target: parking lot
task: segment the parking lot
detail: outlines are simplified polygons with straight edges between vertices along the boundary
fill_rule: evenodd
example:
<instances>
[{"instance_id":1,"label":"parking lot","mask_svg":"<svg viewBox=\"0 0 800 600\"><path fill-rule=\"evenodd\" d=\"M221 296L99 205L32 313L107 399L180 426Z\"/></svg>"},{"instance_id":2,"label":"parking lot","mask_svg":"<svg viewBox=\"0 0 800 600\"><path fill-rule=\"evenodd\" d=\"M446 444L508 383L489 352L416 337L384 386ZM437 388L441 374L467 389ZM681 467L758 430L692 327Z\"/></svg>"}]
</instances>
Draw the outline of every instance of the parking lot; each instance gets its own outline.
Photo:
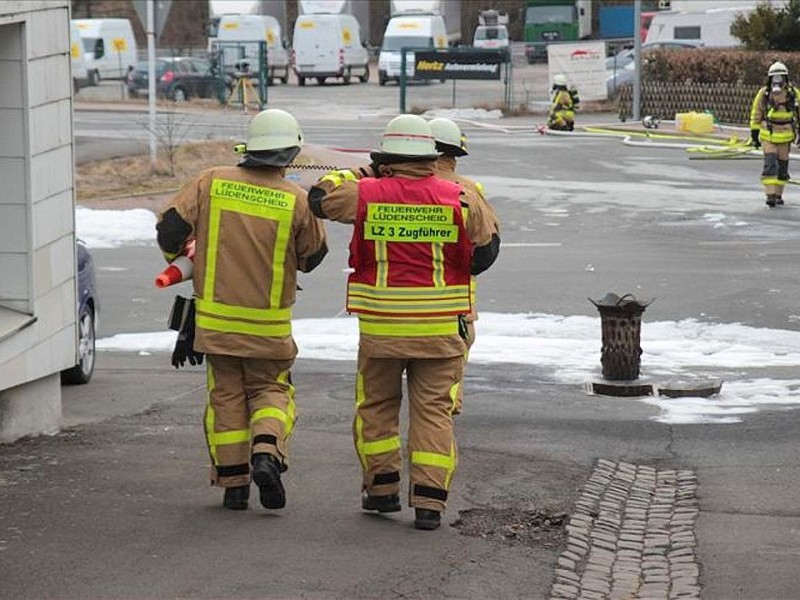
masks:
<instances>
[{"instance_id":1,"label":"parking lot","mask_svg":"<svg viewBox=\"0 0 800 600\"><path fill-rule=\"evenodd\" d=\"M531 65L527 64L520 45L516 45L510 70L503 71L501 80L482 81L410 82L406 90L406 110L414 112L432 109L463 108L504 109L506 98L510 99L510 107L513 112L541 112L547 109L549 101L548 66L542 63ZM389 83L385 86L379 86L377 63L370 64L369 82L345 84L331 79L324 86L311 82L301 89L294 73L290 73L288 84L269 85L267 91L267 103L292 101L313 103L352 104L370 112L389 109L398 110L400 105L400 89L397 84ZM99 85L82 88L76 96L76 102L91 102L126 101L128 97L125 87L121 81L101 81Z\"/></svg>"}]
</instances>

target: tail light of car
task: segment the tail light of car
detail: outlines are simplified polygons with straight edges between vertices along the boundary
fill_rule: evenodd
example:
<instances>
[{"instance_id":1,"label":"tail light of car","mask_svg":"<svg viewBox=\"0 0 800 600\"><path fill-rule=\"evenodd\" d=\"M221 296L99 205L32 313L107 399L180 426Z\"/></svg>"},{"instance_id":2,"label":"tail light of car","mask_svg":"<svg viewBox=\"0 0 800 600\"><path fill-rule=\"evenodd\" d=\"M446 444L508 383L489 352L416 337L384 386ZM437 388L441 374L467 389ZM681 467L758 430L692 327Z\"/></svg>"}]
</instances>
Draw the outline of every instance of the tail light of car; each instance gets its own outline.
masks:
<instances>
[{"instance_id":1,"label":"tail light of car","mask_svg":"<svg viewBox=\"0 0 800 600\"><path fill-rule=\"evenodd\" d=\"M164 73L159 79L160 82L165 83L171 83L175 78L175 74L172 70L168 70L164 72Z\"/></svg>"}]
</instances>

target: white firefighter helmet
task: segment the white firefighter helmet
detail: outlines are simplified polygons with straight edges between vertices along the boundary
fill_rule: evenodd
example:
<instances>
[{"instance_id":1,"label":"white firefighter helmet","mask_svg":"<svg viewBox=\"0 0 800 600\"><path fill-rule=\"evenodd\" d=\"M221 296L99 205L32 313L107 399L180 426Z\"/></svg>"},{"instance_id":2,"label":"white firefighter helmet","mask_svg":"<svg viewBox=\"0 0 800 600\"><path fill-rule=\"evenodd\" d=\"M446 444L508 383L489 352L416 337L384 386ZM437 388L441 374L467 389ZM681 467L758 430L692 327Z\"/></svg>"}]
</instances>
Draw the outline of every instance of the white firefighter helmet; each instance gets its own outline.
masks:
<instances>
[{"instance_id":1,"label":"white firefighter helmet","mask_svg":"<svg viewBox=\"0 0 800 600\"><path fill-rule=\"evenodd\" d=\"M566 87L567 85L567 80L564 74L556 74L553 78L553 85Z\"/></svg>"},{"instance_id":2,"label":"white firefighter helmet","mask_svg":"<svg viewBox=\"0 0 800 600\"><path fill-rule=\"evenodd\" d=\"M438 150L442 146L446 146L445 150L445 154L460 156L468 155L466 144L466 137L456 123L450 119L444 118L434 118L429 123Z\"/></svg>"},{"instance_id":3,"label":"white firefighter helmet","mask_svg":"<svg viewBox=\"0 0 800 600\"><path fill-rule=\"evenodd\" d=\"M779 61L776 61L769 67L768 72L768 76L771 77L778 75L788 76L788 70L785 64Z\"/></svg>"},{"instance_id":4,"label":"white firefighter helmet","mask_svg":"<svg viewBox=\"0 0 800 600\"><path fill-rule=\"evenodd\" d=\"M657 129L659 125L659 120L652 116L648 115L642 119L642 124L645 129Z\"/></svg>"},{"instance_id":5,"label":"white firefighter helmet","mask_svg":"<svg viewBox=\"0 0 800 600\"><path fill-rule=\"evenodd\" d=\"M286 111L279 109L268 109L258 113L248 124L246 148L247 152L275 150L294 147L299 148L303 146L303 135L296 118Z\"/></svg>"},{"instance_id":6,"label":"white firefighter helmet","mask_svg":"<svg viewBox=\"0 0 800 600\"><path fill-rule=\"evenodd\" d=\"M379 153L407 157L436 159L439 155L436 151L434 139L430 126L426 120L417 115L403 114L392 119L386 126L381 140Z\"/></svg>"}]
</instances>

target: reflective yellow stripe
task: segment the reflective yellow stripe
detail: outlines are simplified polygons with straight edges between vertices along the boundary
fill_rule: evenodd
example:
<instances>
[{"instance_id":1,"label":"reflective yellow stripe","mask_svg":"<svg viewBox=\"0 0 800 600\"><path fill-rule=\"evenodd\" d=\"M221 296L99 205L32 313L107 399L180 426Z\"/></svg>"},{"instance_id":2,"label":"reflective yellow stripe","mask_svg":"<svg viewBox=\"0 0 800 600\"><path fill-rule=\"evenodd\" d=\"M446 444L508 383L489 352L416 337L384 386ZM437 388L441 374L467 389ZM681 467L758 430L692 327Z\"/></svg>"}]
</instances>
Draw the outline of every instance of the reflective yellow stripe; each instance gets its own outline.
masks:
<instances>
[{"instance_id":1,"label":"reflective yellow stripe","mask_svg":"<svg viewBox=\"0 0 800 600\"><path fill-rule=\"evenodd\" d=\"M435 324L427 323L378 323L359 319L359 329L360 333L371 335L389 336L398 337L420 337L454 335L458 335L458 324L455 318L452 322Z\"/></svg>"},{"instance_id":2,"label":"reflective yellow stripe","mask_svg":"<svg viewBox=\"0 0 800 600\"><path fill-rule=\"evenodd\" d=\"M477 297L477 281L475 276L470 276L470 300L473 307L476 305Z\"/></svg>"},{"instance_id":3,"label":"reflective yellow stripe","mask_svg":"<svg viewBox=\"0 0 800 600\"><path fill-rule=\"evenodd\" d=\"M444 253L443 246L440 242L431 244L433 266L433 274L432 278L435 287L440 288L446 288L445 276Z\"/></svg>"},{"instance_id":4,"label":"reflective yellow stripe","mask_svg":"<svg viewBox=\"0 0 800 600\"><path fill-rule=\"evenodd\" d=\"M761 183L765 185L785 186L786 181L782 180L769 176L761 178Z\"/></svg>"},{"instance_id":5,"label":"reflective yellow stripe","mask_svg":"<svg viewBox=\"0 0 800 600\"><path fill-rule=\"evenodd\" d=\"M204 418L204 424L207 444L212 464L216 466L218 463L216 448L212 443L211 437L214 431L215 414L211 402L211 393L215 388L215 379L210 362L206 361L207 367L206 371L207 379L208 398Z\"/></svg>"},{"instance_id":6,"label":"reflective yellow stripe","mask_svg":"<svg viewBox=\"0 0 800 600\"><path fill-rule=\"evenodd\" d=\"M458 394L461 382L455 382L451 387L449 391L449 395L452 403L449 412L452 415L457 406L457 402ZM468 349L464 355L464 362L466 363L468 355Z\"/></svg>"},{"instance_id":7,"label":"reflective yellow stripe","mask_svg":"<svg viewBox=\"0 0 800 600\"><path fill-rule=\"evenodd\" d=\"M431 452L413 451L411 457L411 463L423 466L432 466L447 469L451 469L453 466L453 458L450 456Z\"/></svg>"},{"instance_id":8,"label":"reflective yellow stripe","mask_svg":"<svg viewBox=\"0 0 800 600\"><path fill-rule=\"evenodd\" d=\"M206 251L206 264L202 298L214 299L214 290L216 278L216 272L221 212L219 209L214 207L214 199L212 196L211 201L211 208L209 216L209 220L208 241Z\"/></svg>"},{"instance_id":9,"label":"reflective yellow stripe","mask_svg":"<svg viewBox=\"0 0 800 600\"><path fill-rule=\"evenodd\" d=\"M475 182L475 186L478 193L482 198L485 198L485 190L483 185L479 182Z\"/></svg>"},{"instance_id":10,"label":"reflective yellow stripe","mask_svg":"<svg viewBox=\"0 0 800 600\"><path fill-rule=\"evenodd\" d=\"M377 241L374 243L375 249L376 273L376 285L379 286L384 287L388 285L388 253L386 241Z\"/></svg>"},{"instance_id":11,"label":"reflective yellow stripe","mask_svg":"<svg viewBox=\"0 0 800 600\"><path fill-rule=\"evenodd\" d=\"M335 187L339 187L344 181L357 181L357 178L353 172L349 170L336 170L328 173L319 180L322 181L330 181Z\"/></svg>"},{"instance_id":12,"label":"reflective yellow stripe","mask_svg":"<svg viewBox=\"0 0 800 600\"><path fill-rule=\"evenodd\" d=\"M456 463L455 444L453 443L450 450L450 454L446 455L430 452L415 451L411 453L411 463L420 466L430 466L445 469L446 473L444 487L447 490L449 486L452 476L456 468Z\"/></svg>"},{"instance_id":13,"label":"reflective yellow stripe","mask_svg":"<svg viewBox=\"0 0 800 600\"><path fill-rule=\"evenodd\" d=\"M354 312L365 311L390 314L458 313L467 313L470 309L470 285L445 285L442 279L442 287L380 287L354 282L348 284L347 309Z\"/></svg>"},{"instance_id":14,"label":"reflective yellow stripe","mask_svg":"<svg viewBox=\"0 0 800 600\"><path fill-rule=\"evenodd\" d=\"M234 321L225 320L198 314L196 317L196 326L204 329L228 333L234 333L264 337L285 337L292 334L291 322L268 324L263 324Z\"/></svg>"},{"instance_id":15,"label":"reflective yellow stripe","mask_svg":"<svg viewBox=\"0 0 800 600\"><path fill-rule=\"evenodd\" d=\"M230 305L205 299L197 298L195 302L197 311L209 314L215 316L244 319L255 321L286 321L291 320L292 314L292 308L287 308L263 309Z\"/></svg>"},{"instance_id":16,"label":"reflective yellow stripe","mask_svg":"<svg viewBox=\"0 0 800 600\"><path fill-rule=\"evenodd\" d=\"M380 300L375 300L351 295L348 299L348 310L353 310L360 309L364 311L382 312L394 314L407 314L412 315L416 313L425 314L433 312L466 312L470 309L469 298L459 298L451 300L446 300L419 302L392 303Z\"/></svg>"},{"instance_id":17,"label":"reflective yellow stripe","mask_svg":"<svg viewBox=\"0 0 800 600\"><path fill-rule=\"evenodd\" d=\"M252 424L260 420L268 418L272 418L280 421L280 422L285 424L288 420L287 414L283 411L274 407L266 407L257 410L251 415L250 422Z\"/></svg>"},{"instance_id":18,"label":"reflective yellow stripe","mask_svg":"<svg viewBox=\"0 0 800 600\"><path fill-rule=\"evenodd\" d=\"M394 451L401 449L401 441L399 436L394 436L385 439L362 443L362 451L365 456L380 454Z\"/></svg>"},{"instance_id":19,"label":"reflective yellow stripe","mask_svg":"<svg viewBox=\"0 0 800 600\"><path fill-rule=\"evenodd\" d=\"M363 421L358 409L365 402L364 383L362 374L358 372L356 382L356 406L354 427L356 440L355 441L357 453L364 469L367 469L367 459L363 448L364 444L363 433Z\"/></svg>"},{"instance_id":20,"label":"reflective yellow stripe","mask_svg":"<svg viewBox=\"0 0 800 600\"><path fill-rule=\"evenodd\" d=\"M289 192L230 180L214 179L211 186L211 195L205 276L202 297L198 301L198 310L217 316L266 321L282 321L291 319L291 309L280 309L285 277L284 265L296 199L295 195ZM277 231L272 261L273 269L269 294L269 306L263 309L228 305L214 301L221 221L223 212L231 212L269 220L277 222ZM204 317L206 328L225 332L246 333L267 337L288 335L285 324L274 330L277 325L262 325L238 324Z\"/></svg>"},{"instance_id":21,"label":"reflective yellow stripe","mask_svg":"<svg viewBox=\"0 0 800 600\"><path fill-rule=\"evenodd\" d=\"M285 424L284 431L286 438L290 437L297 419L296 413L295 396L295 388L289 381L289 371L285 371L278 375L277 381L287 386L288 390L289 401L286 408L287 419Z\"/></svg>"},{"instance_id":22,"label":"reflective yellow stripe","mask_svg":"<svg viewBox=\"0 0 800 600\"><path fill-rule=\"evenodd\" d=\"M250 434L249 430L232 430L230 431L214 433L211 435L212 441L215 446L228 445L249 442L250 438Z\"/></svg>"},{"instance_id":23,"label":"reflective yellow stripe","mask_svg":"<svg viewBox=\"0 0 800 600\"><path fill-rule=\"evenodd\" d=\"M469 293L469 285L452 285L444 287L381 287L363 283L355 282L348 285L350 292L363 296L393 301L418 300L456 299Z\"/></svg>"}]
</instances>

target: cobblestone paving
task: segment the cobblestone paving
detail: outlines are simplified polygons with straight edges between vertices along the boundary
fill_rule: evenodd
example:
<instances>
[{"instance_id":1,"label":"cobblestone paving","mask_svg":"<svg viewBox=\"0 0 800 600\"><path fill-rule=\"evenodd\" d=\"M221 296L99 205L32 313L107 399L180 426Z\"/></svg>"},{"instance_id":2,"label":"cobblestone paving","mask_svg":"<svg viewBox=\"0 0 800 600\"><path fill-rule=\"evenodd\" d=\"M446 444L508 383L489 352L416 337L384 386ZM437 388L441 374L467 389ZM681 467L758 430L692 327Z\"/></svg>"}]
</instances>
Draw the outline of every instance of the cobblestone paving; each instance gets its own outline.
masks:
<instances>
[{"instance_id":1,"label":"cobblestone paving","mask_svg":"<svg viewBox=\"0 0 800 600\"><path fill-rule=\"evenodd\" d=\"M692 470L670 470L658 471L651 467L600 459L584 487L567 524L567 548L558 558L551 599L610 600L646 600L699 599L701 595L694 528L699 511L696 495L697 478Z\"/></svg>"}]
</instances>

